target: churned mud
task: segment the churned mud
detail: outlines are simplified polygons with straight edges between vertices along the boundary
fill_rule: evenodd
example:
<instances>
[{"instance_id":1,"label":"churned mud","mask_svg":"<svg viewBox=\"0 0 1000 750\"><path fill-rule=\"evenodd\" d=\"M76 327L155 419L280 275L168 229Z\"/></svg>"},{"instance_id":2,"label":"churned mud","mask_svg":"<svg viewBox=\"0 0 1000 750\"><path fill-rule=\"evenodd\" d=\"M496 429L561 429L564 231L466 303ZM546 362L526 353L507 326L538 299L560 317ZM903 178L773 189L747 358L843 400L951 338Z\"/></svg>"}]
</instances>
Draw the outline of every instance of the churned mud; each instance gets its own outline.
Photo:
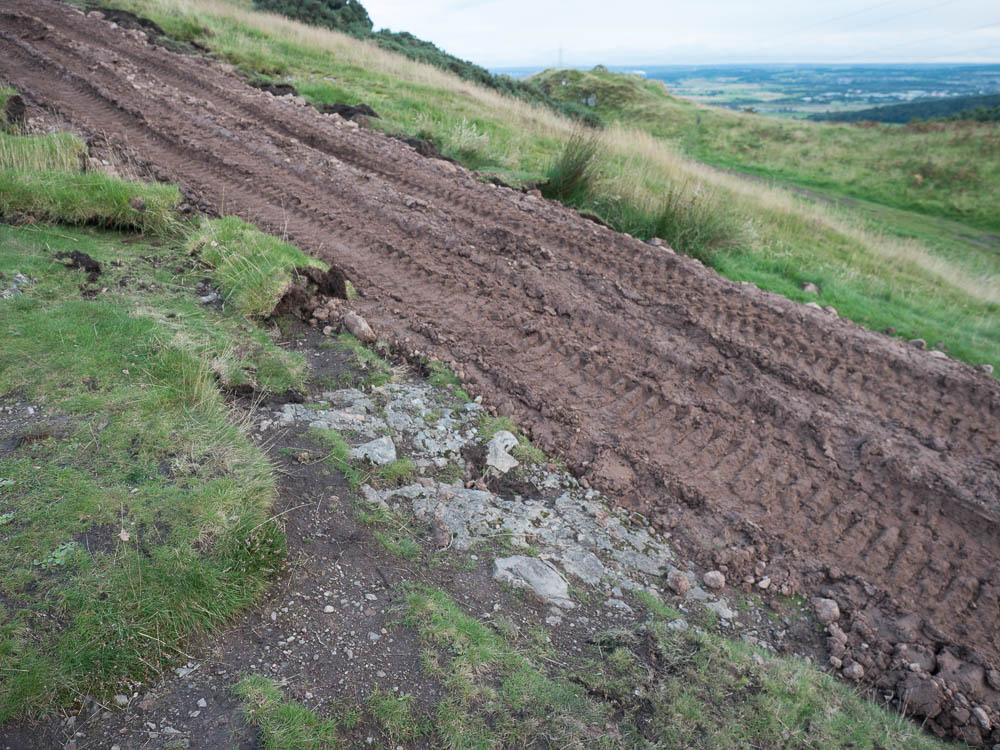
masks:
<instances>
[{"instance_id":1,"label":"churned mud","mask_svg":"<svg viewBox=\"0 0 1000 750\"><path fill-rule=\"evenodd\" d=\"M926 720L930 730L977 744L1000 742L1000 579L1000 418L1000 383L983 373L747 285L728 282L694 261L613 232L554 203L476 180L461 166L422 156L406 144L246 85L235 73L207 59L179 55L151 43L142 29L127 30L47 0L0 2L0 73L34 105L48 108L85 132L100 134L142 156L153 174L181 185L190 203L210 212L236 213L277 233L342 270L361 295L352 305L400 352L447 361L472 393L525 426L539 446L566 459L573 470L620 505L645 513L677 548L724 573L728 583L769 596L799 594L836 600L842 615L830 633L830 663Z\"/></svg>"}]
</instances>

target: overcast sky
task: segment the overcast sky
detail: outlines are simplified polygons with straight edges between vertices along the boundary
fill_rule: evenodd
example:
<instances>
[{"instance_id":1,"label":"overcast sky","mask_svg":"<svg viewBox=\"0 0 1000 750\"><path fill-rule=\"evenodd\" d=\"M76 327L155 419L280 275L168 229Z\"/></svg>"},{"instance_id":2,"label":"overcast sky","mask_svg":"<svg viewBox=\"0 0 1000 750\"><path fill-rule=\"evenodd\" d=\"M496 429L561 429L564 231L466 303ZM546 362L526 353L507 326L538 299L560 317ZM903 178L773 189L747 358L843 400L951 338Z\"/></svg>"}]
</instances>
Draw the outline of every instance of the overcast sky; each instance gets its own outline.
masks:
<instances>
[{"instance_id":1,"label":"overcast sky","mask_svg":"<svg viewBox=\"0 0 1000 750\"><path fill-rule=\"evenodd\" d=\"M565 66L680 64L735 62L1000 62L1000 0L740 0L568 0L362 0L377 27L405 31L434 42L450 53L490 67L558 64L561 46Z\"/></svg>"}]
</instances>

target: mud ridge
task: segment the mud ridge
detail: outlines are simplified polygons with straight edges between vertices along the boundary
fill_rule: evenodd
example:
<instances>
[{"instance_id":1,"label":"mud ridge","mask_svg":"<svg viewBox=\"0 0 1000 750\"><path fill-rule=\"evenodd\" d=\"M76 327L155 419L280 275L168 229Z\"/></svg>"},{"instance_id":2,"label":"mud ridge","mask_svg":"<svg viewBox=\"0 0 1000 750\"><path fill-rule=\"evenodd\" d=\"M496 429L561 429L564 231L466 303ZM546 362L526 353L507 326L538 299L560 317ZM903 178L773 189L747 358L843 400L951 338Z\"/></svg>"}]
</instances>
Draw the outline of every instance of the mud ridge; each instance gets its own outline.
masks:
<instances>
[{"instance_id":1,"label":"mud ridge","mask_svg":"<svg viewBox=\"0 0 1000 750\"><path fill-rule=\"evenodd\" d=\"M928 721L930 730L978 744L1000 740L1000 651L995 632L1000 616L1000 385L984 374L755 288L725 281L692 259L665 253L534 196L478 182L462 167L420 154L404 143L246 85L238 76L212 63L151 45L143 31L121 29L53 1L0 2L0 74L32 101L143 156L162 178L177 182L204 209L236 214L273 230L343 271L362 294L355 307L403 352L447 361L473 391L529 428L538 444L565 457L576 470L622 504L649 515L679 546L724 569L730 583L756 588L755 563L768 563L768 595L798 593L835 598L844 612L830 662L857 675ZM930 655L917 679L908 660L916 650ZM955 710L964 702L984 709L987 723Z\"/></svg>"}]
</instances>

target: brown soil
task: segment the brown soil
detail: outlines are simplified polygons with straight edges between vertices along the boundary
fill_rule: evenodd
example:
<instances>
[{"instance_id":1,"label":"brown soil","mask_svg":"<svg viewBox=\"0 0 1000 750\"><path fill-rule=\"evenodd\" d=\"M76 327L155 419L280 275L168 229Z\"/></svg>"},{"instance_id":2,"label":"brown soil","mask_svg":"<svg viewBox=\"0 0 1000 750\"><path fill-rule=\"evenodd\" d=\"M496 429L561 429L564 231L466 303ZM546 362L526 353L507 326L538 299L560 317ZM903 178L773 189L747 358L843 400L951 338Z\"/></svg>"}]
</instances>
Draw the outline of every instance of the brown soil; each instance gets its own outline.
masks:
<instances>
[{"instance_id":1,"label":"brown soil","mask_svg":"<svg viewBox=\"0 0 1000 750\"><path fill-rule=\"evenodd\" d=\"M919 690L931 730L976 742L1000 742L1000 729L984 730L952 701L986 706L996 728L1000 709L1000 544L1000 383L984 374L746 285L727 282L691 259L669 254L595 224L556 204L477 181L459 166L423 157L401 142L252 88L211 61L174 54L131 32L48 0L5 0L0 9L0 73L32 102L49 108L82 129L129 145L163 178L180 183L194 206L237 214L278 233L343 270L361 294L354 307L402 352L446 360L472 390L527 427L535 440L624 505L643 511L673 533L674 544L740 580L765 558L774 591L837 598L848 639L841 660L863 664L867 680L903 702L914 678L905 668L914 649L930 653L935 695Z\"/></svg>"}]
</instances>

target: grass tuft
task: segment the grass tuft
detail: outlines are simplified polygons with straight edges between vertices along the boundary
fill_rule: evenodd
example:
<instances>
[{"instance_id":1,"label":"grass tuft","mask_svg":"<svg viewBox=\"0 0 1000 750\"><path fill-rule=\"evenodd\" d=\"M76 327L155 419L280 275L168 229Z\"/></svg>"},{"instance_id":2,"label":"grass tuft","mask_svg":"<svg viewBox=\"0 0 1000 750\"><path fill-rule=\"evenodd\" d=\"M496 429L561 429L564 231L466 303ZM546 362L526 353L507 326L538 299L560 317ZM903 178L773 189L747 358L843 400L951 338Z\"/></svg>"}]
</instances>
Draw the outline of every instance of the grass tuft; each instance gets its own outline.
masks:
<instances>
[{"instance_id":1,"label":"grass tuft","mask_svg":"<svg viewBox=\"0 0 1000 750\"><path fill-rule=\"evenodd\" d=\"M189 238L188 248L191 253L199 255L201 260L215 268L215 275L221 285L225 300L244 315L260 318L269 317L291 286L296 274L296 269L314 267L326 270L326 265L234 216L213 220L205 219L198 230Z\"/></svg>"},{"instance_id":2,"label":"grass tuft","mask_svg":"<svg viewBox=\"0 0 1000 750\"><path fill-rule=\"evenodd\" d=\"M578 130L567 139L560 155L548 170L548 182L542 186L543 195L548 198L575 205L584 203L593 193L596 180L596 161L601 152L601 146L597 134L591 131Z\"/></svg>"},{"instance_id":3,"label":"grass tuft","mask_svg":"<svg viewBox=\"0 0 1000 750\"><path fill-rule=\"evenodd\" d=\"M260 731L264 750L332 750L339 746L337 721L332 719L322 719L309 709L297 702L285 700L282 690L275 681L260 675L251 675L241 680L233 689L234 694L243 702L243 712L248 722Z\"/></svg>"}]
</instances>

